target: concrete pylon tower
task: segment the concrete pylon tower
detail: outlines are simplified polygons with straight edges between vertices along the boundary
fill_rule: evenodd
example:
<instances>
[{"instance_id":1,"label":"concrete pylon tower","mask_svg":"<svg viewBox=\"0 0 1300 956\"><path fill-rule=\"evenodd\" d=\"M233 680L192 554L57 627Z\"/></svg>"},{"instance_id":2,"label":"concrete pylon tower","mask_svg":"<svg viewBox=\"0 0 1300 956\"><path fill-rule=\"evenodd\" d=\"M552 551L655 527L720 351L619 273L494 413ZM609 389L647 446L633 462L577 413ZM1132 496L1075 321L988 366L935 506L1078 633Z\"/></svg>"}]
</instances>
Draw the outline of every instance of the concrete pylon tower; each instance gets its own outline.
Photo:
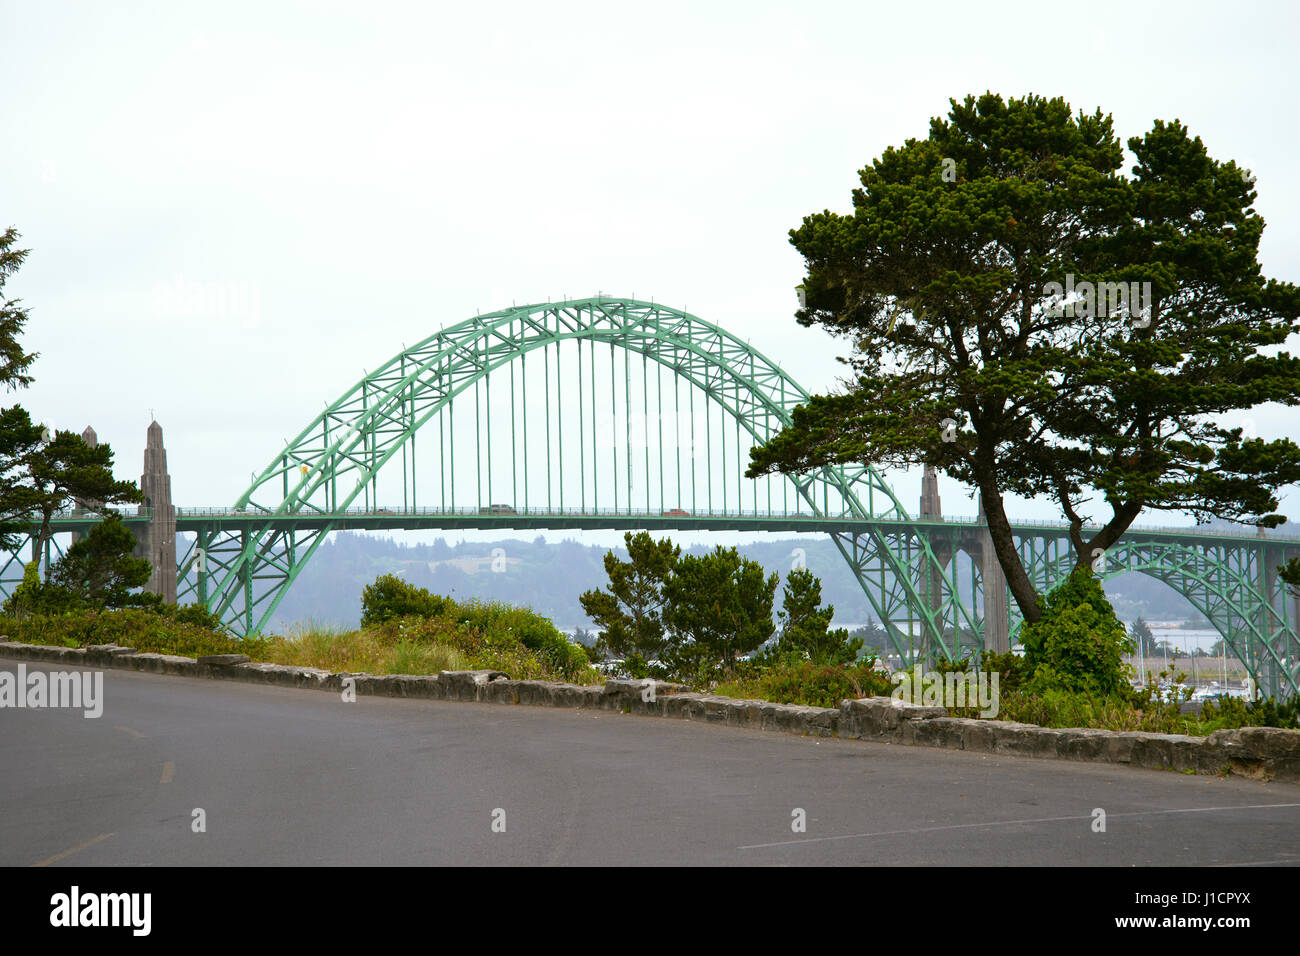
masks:
<instances>
[{"instance_id":1,"label":"concrete pylon tower","mask_svg":"<svg viewBox=\"0 0 1300 956\"><path fill-rule=\"evenodd\" d=\"M177 592L176 519L173 505L162 430L154 420L148 428L143 472L139 486L145 498L139 512L152 515L138 538L137 555L149 559L154 572L144 587L145 591L161 595L166 603L175 603Z\"/></svg>"},{"instance_id":2,"label":"concrete pylon tower","mask_svg":"<svg viewBox=\"0 0 1300 956\"><path fill-rule=\"evenodd\" d=\"M946 626L943 617L943 580L938 570L927 565L919 584L923 595L941 630ZM942 513L937 481L937 473L931 465L924 465L919 515L923 518L942 518ZM946 566L950 556L940 545L939 540L932 540L931 545L937 559ZM921 651L924 659L928 660L933 650L929 633L923 632Z\"/></svg>"},{"instance_id":3,"label":"concrete pylon tower","mask_svg":"<svg viewBox=\"0 0 1300 956\"><path fill-rule=\"evenodd\" d=\"M920 502L920 517L941 517L942 513L937 481L937 474L932 465L925 465L923 470L922 487Z\"/></svg>"},{"instance_id":4,"label":"concrete pylon tower","mask_svg":"<svg viewBox=\"0 0 1300 956\"><path fill-rule=\"evenodd\" d=\"M977 494L979 501L979 520L984 526L980 534L980 555L984 617L984 644L987 651L1003 653L1009 650L1009 624L1008 587L1004 572L996 556L991 535L987 527L987 521L981 495Z\"/></svg>"}]
</instances>

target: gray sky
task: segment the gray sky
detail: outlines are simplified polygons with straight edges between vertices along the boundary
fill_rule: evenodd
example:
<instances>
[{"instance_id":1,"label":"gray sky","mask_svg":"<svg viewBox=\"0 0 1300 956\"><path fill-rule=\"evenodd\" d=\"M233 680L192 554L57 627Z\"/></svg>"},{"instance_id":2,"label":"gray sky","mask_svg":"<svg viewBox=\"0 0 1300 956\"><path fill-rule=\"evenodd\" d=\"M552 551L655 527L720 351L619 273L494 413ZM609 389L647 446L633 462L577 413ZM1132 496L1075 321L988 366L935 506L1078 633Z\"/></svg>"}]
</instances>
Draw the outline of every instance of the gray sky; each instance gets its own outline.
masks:
<instances>
[{"instance_id":1,"label":"gray sky","mask_svg":"<svg viewBox=\"0 0 1300 956\"><path fill-rule=\"evenodd\" d=\"M164 429L178 505L227 505L323 405L402 348L479 310L603 291L681 306L748 339L814 392L832 384L838 344L792 321L802 262L786 237L806 213L849 209L857 170L969 93L1064 95L1076 109L1109 111L1122 138L1145 133L1155 118L1181 118L1219 160L1234 159L1255 171L1265 230L1261 258L1266 276L1300 281L1300 194L1294 172L1297 11L1292 3L888 4L412 4L368 3L78 4L0 3L0 221L18 227L31 257L7 289L33 309L25 344L40 353L34 387L16 398L56 427L94 427L117 451L119 475L137 479L151 408ZM1255 411L1259 436L1300 435L1294 408ZM962 489L942 480L946 511L974 513ZM915 509L920 474L894 474L898 495ZM1300 493L1291 488L1282 507L1300 520ZM1048 502L1034 502L1023 514L1056 518ZM198 304L176 305L176 291L199 289Z\"/></svg>"}]
</instances>

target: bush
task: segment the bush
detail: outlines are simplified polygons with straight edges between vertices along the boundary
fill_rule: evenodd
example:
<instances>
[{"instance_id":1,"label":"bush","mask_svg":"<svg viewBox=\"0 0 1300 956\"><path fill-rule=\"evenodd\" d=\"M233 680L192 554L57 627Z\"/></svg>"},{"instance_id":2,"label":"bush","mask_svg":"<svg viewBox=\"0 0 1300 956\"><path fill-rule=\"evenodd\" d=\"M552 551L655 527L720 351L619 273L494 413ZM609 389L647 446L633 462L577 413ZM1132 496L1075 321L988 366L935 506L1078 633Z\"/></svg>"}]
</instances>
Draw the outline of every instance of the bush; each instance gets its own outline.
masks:
<instances>
[{"instance_id":1,"label":"bush","mask_svg":"<svg viewBox=\"0 0 1300 956\"><path fill-rule=\"evenodd\" d=\"M379 577L363 590L361 623L363 627L380 624L410 615L429 617L438 615L451 603L450 599L432 594L426 589L416 587L396 575L386 574Z\"/></svg>"},{"instance_id":2,"label":"bush","mask_svg":"<svg viewBox=\"0 0 1300 956\"><path fill-rule=\"evenodd\" d=\"M1124 655L1132 652L1132 642L1089 568L1075 568L1066 581L1051 593L1043 603L1045 612L1037 623L1024 625L1021 632L1025 650L1024 664L1031 675L1029 686L1038 690L1050 688L1107 696L1120 694L1128 688L1128 669L1123 660Z\"/></svg>"},{"instance_id":3,"label":"bush","mask_svg":"<svg viewBox=\"0 0 1300 956\"><path fill-rule=\"evenodd\" d=\"M166 613L178 622L206 628L215 631L223 630L224 626L217 614L209 610L205 605L197 602L181 606L175 605L163 605L168 609Z\"/></svg>"},{"instance_id":4,"label":"bush","mask_svg":"<svg viewBox=\"0 0 1300 956\"><path fill-rule=\"evenodd\" d=\"M442 598L458 620L486 634L494 634L503 639L514 640L546 661L549 665L569 679L584 671L590 664L587 652L583 646L570 642L554 625L552 621L527 608L514 606L499 602L472 601L461 604Z\"/></svg>"},{"instance_id":5,"label":"bush","mask_svg":"<svg viewBox=\"0 0 1300 956\"><path fill-rule=\"evenodd\" d=\"M1278 703L1271 697L1265 700L1249 702L1239 698L1225 697L1218 701L1208 700L1203 704L1200 719L1205 726L1205 734L1220 729L1231 729L1248 726L1257 727L1275 727L1287 729L1300 729L1300 697Z\"/></svg>"},{"instance_id":6,"label":"bush","mask_svg":"<svg viewBox=\"0 0 1300 956\"><path fill-rule=\"evenodd\" d=\"M1046 686L1034 689L1025 688L1001 697L998 719L1028 723L1050 728L1088 727L1116 731L1143 731L1159 733L1189 733L1188 721L1179 717L1177 705L1154 705L1145 709L1139 701L1125 694L1097 694L1070 690L1060 687Z\"/></svg>"},{"instance_id":7,"label":"bush","mask_svg":"<svg viewBox=\"0 0 1300 956\"><path fill-rule=\"evenodd\" d=\"M1028 681L1029 673L1023 657L1009 651L1004 653L986 652L981 655L979 669L991 673L996 672L999 676L999 694L1009 694L1018 691Z\"/></svg>"},{"instance_id":8,"label":"bush","mask_svg":"<svg viewBox=\"0 0 1300 956\"><path fill-rule=\"evenodd\" d=\"M733 681L719 685L712 692L720 695L744 699L759 699L782 703L824 707L838 707L843 700L874 696L891 696L893 684L888 675L873 669L874 659L868 658L854 665L818 664L808 661L763 667L752 666Z\"/></svg>"},{"instance_id":9,"label":"bush","mask_svg":"<svg viewBox=\"0 0 1300 956\"><path fill-rule=\"evenodd\" d=\"M848 631L842 628L830 630L829 626L834 616L834 606L821 607L821 581L807 568L795 568L788 573L783 596L783 609L778 613L782 623L781 634L772 652L773 657L789 660L806 660L826 664L851 664L857 661L863 646L862 638L850 638Z\"/></svg>"},{"instance_id":10,"label":"bush","mask_svg":"<svg viewBox=\"0 0 1300 956\"><path fill-rule=\"evenodd\" d=\"M192 657L216 654L245 654L254 660L265 660L268 644L265 638L238 639L195 623L171 619L163 614L132 608L100 611L82 610L54 616L32 615L20 618L12 617L5 623L6 631L14 641L75 647L112 643L133 648L142 653L161 653Z\"/></svg>"}]
</instances>

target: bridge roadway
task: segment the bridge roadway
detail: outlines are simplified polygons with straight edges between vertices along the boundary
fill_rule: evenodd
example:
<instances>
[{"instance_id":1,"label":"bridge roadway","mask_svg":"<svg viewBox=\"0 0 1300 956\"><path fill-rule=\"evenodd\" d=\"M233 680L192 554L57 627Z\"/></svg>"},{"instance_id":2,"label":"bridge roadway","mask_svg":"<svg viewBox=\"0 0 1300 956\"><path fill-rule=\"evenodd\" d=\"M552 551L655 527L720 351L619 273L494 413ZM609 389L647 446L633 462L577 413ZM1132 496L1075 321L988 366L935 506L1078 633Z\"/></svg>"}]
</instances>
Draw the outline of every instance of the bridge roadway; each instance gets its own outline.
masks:
<instances>
[{"instance_id":1,"label":"bridge roadway","mask_svg":"<svg viewBox=\"0 0 1300 956\"><path fill-rule=\"evenodd\" d=\"M941 518L913 516L905 520L857 517L852 515L825 516L794 512L723 511L696 513L603 509L599 510L524 508L508 512L489 512L486 507L430 508L403 511L399 508L357 509L327 513L306 511L280 515L223 508L177 508L177 531L192 532L202 529L220 531L255 530L270 526L278 530L324 528L343 530L497 529L506 530L547 529L626 529L828 533L891 528L976 528L980 523L976 517L948 516ZM1133 525L1125 533L1126 537L1185 542L1208 538L1225 543L1259 544L1258 533L1185 526ZM1052 538L1068 538L1068 525L1061 521L1013 521L1012 528L1015 534ZM53 519L54 528L61 532L89 530L99 519L64 512ZM147 522L149 515L121 512L126 524ZM1300 550L1300 538L1266 537L1273 544L1293 543ZM1084 534L1090 536L1101 529L1096 525L1084 525Z\"/></svg>"},{"instance_id":2,"label":"bridge roadway","mask_svg":"<svg viewBox=\"0 0 1300 956\"><path fill-rule=\"evenodd\" d=\"M6 709L0 719L0 866L53 866L450 864L743 865L1300 865L1300 786L833 739L820 740L688 722L582 710L362 697L346 704L338 694L109 670L103 674L103 715L93 720L72 709ZM1092 832L1095 807L1106 811L1106 832ZM794 809L806 811L806 831L792 832ZM192 832L194 809L205 812L206 833ZM495 810L505 811L505 833L491 830Z\"/></svg>"}]
</instances>

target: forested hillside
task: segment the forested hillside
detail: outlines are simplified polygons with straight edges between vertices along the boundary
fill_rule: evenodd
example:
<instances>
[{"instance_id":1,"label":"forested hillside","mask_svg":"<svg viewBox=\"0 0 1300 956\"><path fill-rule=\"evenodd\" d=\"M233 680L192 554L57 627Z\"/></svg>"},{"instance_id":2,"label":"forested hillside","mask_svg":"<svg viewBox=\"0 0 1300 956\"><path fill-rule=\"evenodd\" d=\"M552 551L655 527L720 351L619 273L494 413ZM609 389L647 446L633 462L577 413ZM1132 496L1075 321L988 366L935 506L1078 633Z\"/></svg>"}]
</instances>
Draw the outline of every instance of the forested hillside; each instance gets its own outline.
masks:
<instances>
[{"instance_id":1,"label":"forested hillside","mask_svg":"<svg viewBox=\"0 0 1300 956\"><path fill-rule=\"evenodd\" d=\"M328 538L279 606L272 629L309 621L353 627L359 622L361 590L381 573L399 573L413 584L463 600L473 597L502 600L531 607L564 629L592 626L577 601L581 591L605 586L603 558L608 548L570 540L548 545L543 537L449 544L441 537L424 544L408 545L385 538L340 532ZM822 579L824 600L836 606L836 626L861 625L876 616L829 537L752 543L740 546L738 551L784 578L802 551L802 562ZM1186 600L1159 582L1142 574L1124 574L1106 582L1107 593L1122 620L1141 615L1150 620L1193 618L1199 616ZM707 549L701 546L689 550L699 554Z\"/></svg>"}]
</instances>

